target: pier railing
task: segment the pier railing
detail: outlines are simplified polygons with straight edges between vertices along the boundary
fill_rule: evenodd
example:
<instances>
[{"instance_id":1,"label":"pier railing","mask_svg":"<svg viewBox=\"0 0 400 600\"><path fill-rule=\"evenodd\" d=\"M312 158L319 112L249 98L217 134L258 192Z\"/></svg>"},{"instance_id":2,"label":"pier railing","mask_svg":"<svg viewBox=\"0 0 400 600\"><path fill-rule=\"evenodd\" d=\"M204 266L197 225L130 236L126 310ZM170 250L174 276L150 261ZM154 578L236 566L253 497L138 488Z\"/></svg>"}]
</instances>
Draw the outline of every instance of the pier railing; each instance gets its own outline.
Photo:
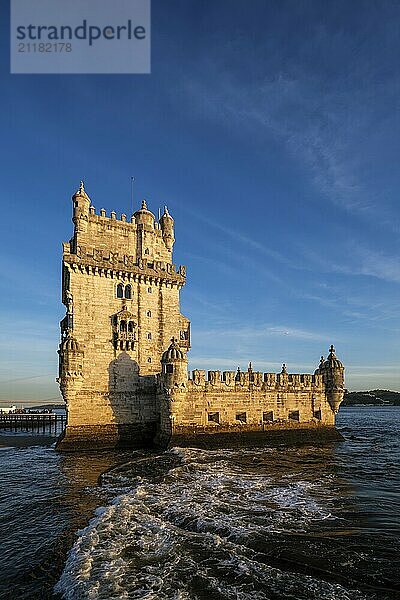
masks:
<instances>
[{"instance_id":1,"label":"pier railing","mask_svg":"<svg viewBox=\"0 0 400 600\"><path fill-rule=\"evenodd\" d=\"M62 433L66 424L66 414L48 413L11 413L1 414L0 412L0 430L11 432L23 432L35 434L49 435L56 436Z\"/></svg>"}]
</instances>

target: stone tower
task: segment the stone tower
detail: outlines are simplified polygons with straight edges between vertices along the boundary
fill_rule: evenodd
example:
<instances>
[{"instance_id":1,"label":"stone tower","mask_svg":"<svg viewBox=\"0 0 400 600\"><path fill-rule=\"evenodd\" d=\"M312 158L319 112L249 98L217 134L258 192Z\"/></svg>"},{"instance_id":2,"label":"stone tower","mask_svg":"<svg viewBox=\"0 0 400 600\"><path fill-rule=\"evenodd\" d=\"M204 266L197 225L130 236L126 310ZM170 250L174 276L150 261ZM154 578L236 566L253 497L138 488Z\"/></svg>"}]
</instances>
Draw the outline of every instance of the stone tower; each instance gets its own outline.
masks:
<instances>
[{"instance_id":1,"label":"stone tower","mask_svg":"<svg viewBox=\"0 0 400 600\"><path fill-rule=\"evenodd\" d=\"M61 332L59 381L62 394L67 404L68 417L66 433L60 444L65 450L87 439L87 445L93 446L93 439L97 438L97 445L111 446L120 441L135 445L143 445L154 436L154 430L159 419L159 410L156 400L156 375L160 373L162 356L174 337L176 346L186 352L190 346L190 322L181 314L179 294L186 280L186 268L173 265L174 222L166 207L159 222L148 209L145 200L129 221L124 213L118 220L114 211L108 216L103 208L97 215L82 182L72 198L74 231L72 239L63 245L63 264L62 299L67 312L61 323Z\"/></svg>"}]
</instances>

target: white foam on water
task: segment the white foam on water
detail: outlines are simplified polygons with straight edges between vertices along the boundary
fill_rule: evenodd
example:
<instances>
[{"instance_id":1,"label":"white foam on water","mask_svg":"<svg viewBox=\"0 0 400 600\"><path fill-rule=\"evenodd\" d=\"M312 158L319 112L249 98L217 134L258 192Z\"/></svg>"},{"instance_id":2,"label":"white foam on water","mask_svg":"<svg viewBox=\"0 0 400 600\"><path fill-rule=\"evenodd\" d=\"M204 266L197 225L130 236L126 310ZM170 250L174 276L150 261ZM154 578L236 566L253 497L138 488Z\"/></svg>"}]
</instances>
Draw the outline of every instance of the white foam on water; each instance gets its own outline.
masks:
<instances>
[{"instance_id":1,"label":"white foam on water","mask_svg":"<svg viewBox=\"0 0 400 600\"><path fill-rule=\"evenodd\" d=\"M287 572L260 562L260 557L248 543L255 535L307 530L312 522L331 518L331 509L316 499L316 493L323 482L295 481L291 478L275 481L261 472L241 467L240 461L243 451L205 451L189 449L174 449L169 454L180 456L182 462L157 479L135 478L135 488L116 497L111 506L99 508L87 527L79 533L55 590L68 600L101 599L131 599L186 600L202 597L249 600L275 597L310 600L362 600L364 595L309 576ZM118 472L114 485L126 484Z\"/></svg>"}]
</instances>

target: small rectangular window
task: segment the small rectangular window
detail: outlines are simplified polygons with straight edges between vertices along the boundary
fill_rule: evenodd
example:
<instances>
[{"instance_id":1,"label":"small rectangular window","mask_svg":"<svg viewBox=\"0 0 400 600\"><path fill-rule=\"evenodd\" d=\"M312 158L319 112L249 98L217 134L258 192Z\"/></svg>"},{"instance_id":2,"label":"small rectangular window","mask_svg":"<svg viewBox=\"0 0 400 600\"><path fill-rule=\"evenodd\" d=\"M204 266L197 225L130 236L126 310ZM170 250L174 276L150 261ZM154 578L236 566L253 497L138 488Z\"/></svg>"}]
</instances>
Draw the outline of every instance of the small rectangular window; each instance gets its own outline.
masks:
<instances>
[{"instance_id":1,"label":"small rectangular window","mask_svg":"<svg viewBox=\"0 0 400 600\"><path fill-rule=\"evenodd\" d=\"M241 421L239 422L246 423L247 421L247 417L246 412L236 413L236 420Z\"/></svg>"},{"instance_id":2,"label":"small rectangular window","mask_svg":"<svg viewBox=\"0 0 400 600\"><path fill-rule=\"evenodd\" d=\"M173 365L171 364L167 364L166 367L166 373L170 374L173 373Z\"/></svg>"},{"instance_id":3,"label":"small rectangular window","mask_svg":"<svg viewBox=\"0 0 400 600\"><path fill-rule=\"evenodd\" d=\"M318 419L316 420L321 420L322 414L321 416L321 411L320 409L315 411L314 412L314 418Z\"/></svg>"},{"instance_id":4,"label":"small rectangular window","mask_svg":"<svg viewBox=\"0 0 400 600\"><path fill-rule=\"evenodd\" d=\"M273 411L267 411L263 412L263 422L272 422L273 420Z\"/></svg>"},{"instance_id":5,"label":"small rectangular window","mask_svg":"<svg viewBox=\"0 0 400 600\"><path fill-rule=\"evenodd\" d=\"M219 412L211 412L213 413L208 413L208 421L210 422L219 423Z\"/></svg>"},{"instance_id":6,"label":"small rectangular window","mask_svg":"<svg viewBox=\"0 0 400 600\"><path fill-rule=\"evenodd\" d=\"M152 289L150 286L148 289L148 293L152 293Z\"/></svg>"},{"instance_id":7,"label":"small rectangular window","mask_svg":"<svg viewBox=\"0 0 400 600\"><path fill-rule=\"evenodd\" d=\"M297 410L293 411L289 411L289 420L295 421L299 421L299 411Z\"/></svg>"},{"instance_id":8,"label":"small rectangular window","mask_svg":"<svg viewBox=\"0 0 400 600\"><path fill-rule=\"evenodd\" d=\"M152 339L152 334L150 333L147 334L147 339L150 339L148 340Z\"/></svg>"}]
</instances>

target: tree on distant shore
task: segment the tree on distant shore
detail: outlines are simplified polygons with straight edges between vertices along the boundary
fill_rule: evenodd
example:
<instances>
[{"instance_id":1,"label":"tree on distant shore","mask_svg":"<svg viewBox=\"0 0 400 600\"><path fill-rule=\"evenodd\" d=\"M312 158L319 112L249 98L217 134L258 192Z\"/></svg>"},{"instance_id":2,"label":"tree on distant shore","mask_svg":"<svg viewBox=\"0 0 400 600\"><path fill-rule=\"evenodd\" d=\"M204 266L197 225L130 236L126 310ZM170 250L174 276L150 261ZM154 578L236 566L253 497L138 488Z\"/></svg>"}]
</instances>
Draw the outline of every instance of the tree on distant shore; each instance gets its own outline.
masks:
<instances>
[{"instance_id":1,"label":"tree on distant shore","mask_svg":"<svg viewBox=\"0 0 400 600\"><path fill-rule=\"evenodd\" d=\"M385 390L381 390L364 391L346 392L344 398L342 405L344 406L365 405L391 405L400 406L400 392Z\"/></svg>"}]
</instances>

